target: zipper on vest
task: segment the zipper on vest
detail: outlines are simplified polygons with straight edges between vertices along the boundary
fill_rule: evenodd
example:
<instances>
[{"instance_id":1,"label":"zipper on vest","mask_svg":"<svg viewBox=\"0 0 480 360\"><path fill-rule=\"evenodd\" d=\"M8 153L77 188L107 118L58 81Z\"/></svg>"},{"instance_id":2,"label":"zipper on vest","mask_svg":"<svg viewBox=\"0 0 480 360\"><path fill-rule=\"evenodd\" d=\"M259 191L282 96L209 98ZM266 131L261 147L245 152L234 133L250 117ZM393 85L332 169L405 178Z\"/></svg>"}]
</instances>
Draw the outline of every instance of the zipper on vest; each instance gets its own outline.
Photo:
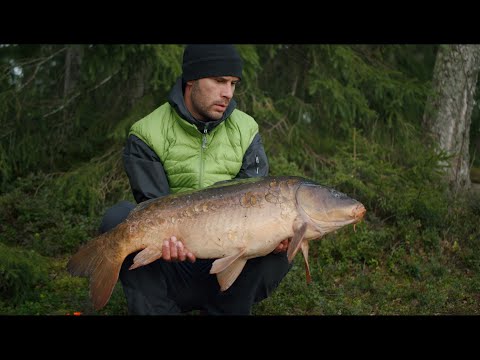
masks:
<instances>
[{"instance_id":1,"label":"zipper on vest","mask_svg":"<svg viewBox=\"0 0 480 360\"><path fill-rule=\"evenodd\" d=\"M207 141L207 126L205 126L203 134L202 143L202 149L206 149Z\"/></svg>"},{"instance_id":2,"label":"zipper on vest","mask_svg":"<svg viewBox=\"0 0 480 360\"><path fill-rule=\"evenodd\" d=\"M208 127L206 126L205 125L202 137L201 151L200 162L200 172L199 176L200 176L199 180L199 184L200 188L203 188L203 184L204 166L204 150L206 149L207 143L207 137Z\"/></svg>"},{"instance_id":3,"label":"zipper on vest","mask_svg":"<svg viewBox=\"0 0 480 360\"><path fill-rule=\"evenodd\" d=\"M259 174L259 159L258 155L255 156L256 168L256 174Z\"/></svg>"}]
</instances>

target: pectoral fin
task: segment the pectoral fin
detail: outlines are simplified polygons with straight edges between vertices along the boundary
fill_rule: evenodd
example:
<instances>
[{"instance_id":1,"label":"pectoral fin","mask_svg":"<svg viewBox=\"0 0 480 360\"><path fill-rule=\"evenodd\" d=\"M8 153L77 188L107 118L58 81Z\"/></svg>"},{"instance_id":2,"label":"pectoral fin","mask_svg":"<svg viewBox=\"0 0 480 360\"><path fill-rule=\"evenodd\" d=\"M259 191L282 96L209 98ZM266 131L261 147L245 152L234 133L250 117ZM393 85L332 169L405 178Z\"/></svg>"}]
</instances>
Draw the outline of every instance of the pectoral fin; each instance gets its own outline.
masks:
<instances>
[{"instance_id":1,"label":"pectoral fin","mask_svg":"<svg viewBox=\"0 0 480 360\"><path fill-rule=\"evenodd\" d=\"M241 257L245 252L247 248L241 248L238 252L233 255L218 259L214 261L210 270L210 274L217 274L217 279L219 283L221 290L224 291L228 289L238 277L246 263L246 259Z\"/></svg>"},{"instance_id":2,"label":"pectoral fin","mask_svg":"<svg viewBox=\"0 0 480 360\"><path fill-rule=\"evenodd\" d=\"M218 273L223 271L228 267L237 259L246 252L246 248L240 248L238 252L232 255L221 258L218 259L214 261L210 270L210 274L213 274Z\"/></svg>"},{"instance_id":3,"label":"pectoral fin","mask_svg":"<svg viewBox=\"0 0 480 360\"><path fill-rule=\"evenodd\" d=\"M301 244L301 247L304 260L306 273L306 280L307 284L311 282L311 277L309 265L308 261L309 243L307 240L303 240Z\"/></svg>"},{"instance_id":4,"label":"pectoral fin","mask_svg":"<svg viewBox=\"0 0 480 360\"><path fill-rule=\"evenodd\" d=\"M299 220L294 222L293 228L294 232L294 235L289 245L287 253L289 263L291 263L296 254L300 248L301 247L303 238L305 234L307 228L307 224Z\"/></svg>"},{"instance_id":5,"label":"pectoral fin","mask_svg":"<svg viewBox=\"0 0 480 360\"><path fill-rule=\"evenodd\" d=\"M133 262L129 269L130 270L146 265L158 259L162 256L162 246L151 245L141 251L134 257Z\"/></svg>"},{"instance_id":6,"label":"pectoral fin","mask_svg":"<svg viewBox=\"0 0 480 360\"><path fill-rule=\"evenodd\" d=\"M245 265L247 260L242 257L237 259L221 272L217 273L217 279L219 283L221 291L226 291L234 282L238 277L242 271Z\"/></svg>"}]
</instances>

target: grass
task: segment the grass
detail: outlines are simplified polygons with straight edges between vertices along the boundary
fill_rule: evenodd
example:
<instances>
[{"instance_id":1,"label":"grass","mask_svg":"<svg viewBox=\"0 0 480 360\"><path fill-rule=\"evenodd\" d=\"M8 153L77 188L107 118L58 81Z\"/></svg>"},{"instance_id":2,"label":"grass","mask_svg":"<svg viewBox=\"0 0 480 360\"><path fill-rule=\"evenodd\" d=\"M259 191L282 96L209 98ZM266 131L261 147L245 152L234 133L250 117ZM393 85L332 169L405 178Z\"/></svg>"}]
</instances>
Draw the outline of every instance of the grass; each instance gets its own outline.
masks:
<instances>
[{"instance_id":1,"label":"grass","mask_svg":"<svg viewBox=\"0 0 480 360\"><path fill-rule=\"evenodd\" d=\"M311 248L310 262L312 278L310 285L306 283L304 263L300 252L296 257L290 271L270 297L253 307L253 314L266 316L281 315L313 316L336 315L480 315L480 277L470 269L451 266L446 256L438 253L426 253L413 259L410 264L401 269L392 268L388 257L369 264L351 260L329 261L325 254L331 252L333 240L316 241ZM119 282L115 288L109 303L99 311L93 310L88 297L88 284L86 279L70 276L65 269L68 256L47 258L49 280L37 287L34 294L21 303L14 305L4 300L0 302L0 314L17 315L49 315L62 316L78 314L85 315L127 315L126 304Z\"/></svg>"},{"instance_id":2,"label":"grass","mask_svg":"<svg viewBox=\"0 0 480 360\"><path fill-rule=\"evenodd\" d=\"M312 282L306 285L303 261L298 255L290 272L271 297L256 305L253 313L259 315L423 315L480 315L480 276L467 270L445 268L435 263L435 259L429 262L412 265L412 274L420 271L421 277L403 274L394 274L384 262L370 266L358 263L344 262L323 265L321 259L312 258L311 264Z\"/></svg>"},{"instance_id":3,"label":"grass","mask_svg":"<svg viewBox=\"0 0 480 360\"><path fill-rule=\"evenodd\" d=\"M291 270L270 297L253 307L253 315L285 315L314 316L339 315L480 315L480 230L478 226L480 217L479 196L474 194L467 204L449 204L445 212L437 212L438 207L446 205L439 202L425 202L426 206L408 208L404 215L398 211L388 218L378 219L374 211L369 212L365 221L357 225L356 233L350 226L328 235L323 239L311 241L309 258L312 280L310 284L305 283L305 270L301 253L296 256ZM0 315L40 315L68 316L77 313L84 315L127 315L126 302L119 282L115 288L108 304L98 312L93 309L89 299L87 279L70 276L66 270L66 263L76 247L94 234L103 208L94 215L80 214L78 210L62 203L62 196L56 195L54 186L36 191L41 178L33 178L17 185L15 193L0 196L0 261L0 309ZM395 208L391 201L406 205L405 198L393 198L388 205ZM424 195L425 201L436 201L433 197Z\"/></svg>"}]
</instances>

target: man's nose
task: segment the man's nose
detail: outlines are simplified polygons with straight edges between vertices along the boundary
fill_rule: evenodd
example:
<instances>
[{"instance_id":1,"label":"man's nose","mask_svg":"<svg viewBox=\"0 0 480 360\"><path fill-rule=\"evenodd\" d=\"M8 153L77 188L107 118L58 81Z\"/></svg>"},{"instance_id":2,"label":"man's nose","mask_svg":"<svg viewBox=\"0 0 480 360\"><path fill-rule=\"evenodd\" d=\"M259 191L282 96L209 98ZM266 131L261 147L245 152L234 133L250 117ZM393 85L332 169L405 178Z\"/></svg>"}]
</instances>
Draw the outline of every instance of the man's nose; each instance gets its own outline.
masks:
<instances>
[{"instance_id":1,"label":"man's nose","mask_svg":"<svg viewBox=\"0 0 480 360\"><path fill-rule=\"evenodd\" d=\"M224 97L228 99L231 99L233 96L234 91L234 87L230 84L226 84L223 88L222 86L222 94L221 92L222 97Z\"/></svg>"}]
</instances>

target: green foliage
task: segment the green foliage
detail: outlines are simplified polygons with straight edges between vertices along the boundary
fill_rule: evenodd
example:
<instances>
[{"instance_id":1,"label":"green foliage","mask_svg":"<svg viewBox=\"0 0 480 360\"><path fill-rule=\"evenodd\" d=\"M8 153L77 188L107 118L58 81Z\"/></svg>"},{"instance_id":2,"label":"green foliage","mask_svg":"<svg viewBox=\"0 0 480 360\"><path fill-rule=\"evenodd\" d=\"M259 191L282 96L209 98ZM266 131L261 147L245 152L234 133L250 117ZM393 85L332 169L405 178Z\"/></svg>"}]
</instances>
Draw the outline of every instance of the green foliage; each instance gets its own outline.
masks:
<instances>
[{"instance_id":1,"label":"green foliage","mask_svg":"<svg viewBox=\"0 0 480 360\"><path fill-rule=\"evenodd\" d=\"M113 140L118 144L124 144L125 140L128 136L128 133L132 124L147 115L160 105L156 104L153 98L150 94L140 99L132 108L128 114L123 118L118 121L113 128L108 134L107 137Z\"/></svg>"},{"instance_id":2,"label":"green foliage","mask_svg":"<svg viewBox=\"0 0 480 360\"><path fill-rule=\"evenodd\" d=\"M57 192L52 179L44 175L39 175L17 180L15 190L0 198L1 207L0 216L2 230L0 234L0 242L14 246L22 246L28 249L32 249L44 255L51 256L73 251L81 242L85 241L92 232L92 219L72 209L65 205L61 194Z\"/></svg>"},{"instance_id":3,"label":"green foliage","mask_svg":"<svg viewBox=\"0 0 480 360\"><path fill-rule=\"evenodd\" d=\"M439 219L445 215L447 205L444 201L445 185L442 180L442 175L438 167L439 156L425 148L423 152L418 153L414 161L409 166L405 160L399 164L394 161L393 148L381 147L372 143L357 133L354 142L338 146L334 156L335 166L329 169L333 178L332 185L357 196L380 218L394 220L401 220L414 218L424 221L423 225L430 226L441 225ZM417 139L417 146L422 147L421 143Z\"/></svg>"},{"instance_id":4,"label":"green foliage","mask_svg":"<svg viewBox=\"0 0 480 360\"><path fill-rule=\"evenodd\" d=\"M15 184L15 190L0 198L0 242L11 245L20 246L34 250L45 256L53 256L73 252L83 243L95 235L100 222L100 218L106 206L110 205L119 198L127 198L128 186L125 179L118 177L108 167L102 168L91 166L63 175L50 175L40 174L18 179Z\"/></svg>"},{"instance_id":5,"label":"green foliage","mask_svg":"<svg viewBox=\"0 0 480 360\"><path fill-rule=\"evenodd\" d=\"M98 81L98 79L118 73L122 81L126 81L133 73L144 67L148 68L149 75L152 87L156 89L174 81L176 77L181 74L181 58L183 51L183 45L163 45L137 44L132 45L95 44L86 47L82 49L84 53L82 63L84 79L88 82Z\"/></svg>"},{"instance_id":6,"label":"green foliage","mask_svg":"<svg viewBox=\"0 0 480 360\"><path fill-rule=\"evenodd\" d=\"M466 245L470 250L466 258L458 253L462 252L460 245L454 246L448 241L443 241L437 249L430 249L425 239L432 235L425 232L409 238L408 244L395 237L395 227L384 227L378 231L368 221L357 226L357 231L353 234L347 228L328 235L322 240L311 241L310 252L310 262L312 281L308 286L305 281L305 271L301 255L297 255L292 268L273 295L255 306L253 314L264 315L425 315L452 314L478 314L478 297L474 294L479 290L478 265L478 255L473 255L478 246L478 231L472 236L477 238L476 245ZM458 254L459 267L453 265L451 252ZM472 218L462 217L463 221L473 226ZM387 246L393 239L397 239L393 246ZM468 266L462 262L468 258L470 262Z\"/></svg>"},{"instance_id":7,"label":"green foliage","mask_svg":"<svg viewBox=\"0 0 480 360\"><path fill-rule=\"evenodd\" d=\"M0 64L4 74L12 74L15 68L22 68L22 75L0 77L0 124L4 130L0 140L0 190L12 189L9 183L17 177L26 176L29 172L42 171L47 172L68 171L72 162L85 161L108 150L118 139L118 121L129 117L132 106L147 93L154 99L157 95L164 98L172 83L181 73L180 65L183 45L104 45L97 44L68 46L52 45L39 45L22 48L28 59L10 58L12 51L0 47L0 60L4 56L7 60ZM71 68L66 67L67 58L70 53L77 61Z\"/></svg>"},{"instance_id":8,"label":"green foliage","mask_svg":"<svg viewBox=\"0 0 480 360\"><path fill-rule=\"evenodd\" d=\"M317 180L344 192L363 202L367 209L366 221L358 225L355 234L346 229L329 235L320 242L313 241L310 248L310 263L315 284L305 285L301 261L296 260L300 270L294 267L272 297L257 305L255 309L256 314L434 314L454 314L477 313L478 300L470 291L479 285L472 285L473 274L478 273L479 265L478 193L473 193L463 200L450 200L438 163L443 158L422 146L420 133L412 132L412 136L402 148L404 157L398 155L398 148L394 146L383 146L365 137L358 131L352 131L350 141L338 141L328 161L310 156L312 162L320 160L322 166L312 173ZM272 172L289 165L287 171L299 171L305 173L307 169L294 161L283 160L279 163L274 157ZM285 153L289 159L303 156L305 148L292 146ZM308 131L299 131L298 141L309 143ZM462 302L456 300L458 295L463 298ZM307 166L308 160L301 163Z\"/></svg>"},{"instance_id":9,"label":"green foliage","mask_svg":"<svg viewBox=\"0 0 480 360\"><path fill-rule=\"evenodd\" d=\"M100 311L95 311L92 306L88 297L88 281L84 278L74 277L66 273L65 269L68 258L64 257L48 258L48 268L49 280L38 284L35 288L35 296L23 296L23 300L15 303L10 300L4 300L0 297L0 314L33 315L50 315L63 316L68 315L72 316L77 315L126 315L126 305L120 284L115 287L108 305Z\"/></svg>"},{"instance_id":10,"label":"green foliage","mask_svg":"<svg viewBox=\"0 0 480 360\"><path fill-rule=\"evenodd\" d=\"M269 162L271 168L270 175L273 176L282 176L286 175L295 176L304 176L304 174L297 164L295 162L289 161L285 158L283 154L272 157Z\"/></svg>"},{"instance_id":11,"label":"green foliage","mask_svg":"<svg viewBox=\"0 0 480 360\"><path fill-rule=\"evenodd\" d=\"M0 301L7 301L14 304L20 303L28 297L33 296L39 286L47 282L48 277L47 268L47 263L45 259L32 250L26 250L15 247L8 247L0 242Z\"/></svg>"},{"instance_id":12,"label":"green foliage","mask_svg":"<svg viewBox=\"0 0 480 360\"><path fill-rule=\"evenodd\" d=\"M275 98L279 106L284 101L292 96L303 101L310 109L305 113L295 106L282 107L282 112L294 120L299 114L315 124L319 130L329 132L339 136L348 134L351 127L356 127L368 133L375 133L378 128L382 129L380 136L395 137L405 129L409 129L409 124L419 125L428 91L428 83L426 79L419 80L412 68L417 69L421 66L431 68L431 47L404 47L400 49L392 46L307 45L290 45L275 49L275 57L268 57L262 77L272 91L268 95ZM410 52L409 63L405 57L398 61L398 52ZM283 74L276 69L289 68L288 72Z\"/></svg>"},{"instance_id":13,"label":"green foliage","mask_svg":"<svg viewBox=\"0 0 480 360\"><path fill-rule=\"evenodd\" d=\"M92 216L95 214L107 204L111 204L120 199L128 198L133 199L130 195L130 190L128 180L124 172L121 154L122 148L119 146L114 146L101 156L92 158L90 162L78 165L77 167L57 178L55 183L66 207L73 210Z\"/></svg>"},{"instance_id":14,"label":"green foliage","mask_svg":"<svg viewBox=\"0 0 480 360\"><path fill-rule=\"evenodd\" d=\"M334 314L478 314L480 285L479 196L477 191L456 199L450 199L438 165L443 158L429 150L424 144L420 127L437 47L432 45L256 45L242 44L238 46L245 63L244 76L235 94L240 109L249 113L258 121L269 160L271 175L301 175L317 180L363 202L368 211L364 222L327 235L324 239L312 241L310 248L312 283L306 285L304 264L300 253L295 259L291 270L272 296L255 306L254 314L326 315ZM180 74L183 45L163 44L103 45L36 45L0 46L0 124L4 130L0 136L0 314L72 315L75 311L88 315L126 315L126 305L120 284L115 289L108 305L100 311L94 311L89 301L87 280L68 275L65 268L68 258L77 248L95 235L105 209L121 199L133 200L121 159L122 148L130 125L163 103L173 83ZM82 59L67 72L67 53ZM472 119L472 136L476 133L478 110L476 106ZM72 86L67 92L67 76Z\"/></svg>"}]
</instances>

